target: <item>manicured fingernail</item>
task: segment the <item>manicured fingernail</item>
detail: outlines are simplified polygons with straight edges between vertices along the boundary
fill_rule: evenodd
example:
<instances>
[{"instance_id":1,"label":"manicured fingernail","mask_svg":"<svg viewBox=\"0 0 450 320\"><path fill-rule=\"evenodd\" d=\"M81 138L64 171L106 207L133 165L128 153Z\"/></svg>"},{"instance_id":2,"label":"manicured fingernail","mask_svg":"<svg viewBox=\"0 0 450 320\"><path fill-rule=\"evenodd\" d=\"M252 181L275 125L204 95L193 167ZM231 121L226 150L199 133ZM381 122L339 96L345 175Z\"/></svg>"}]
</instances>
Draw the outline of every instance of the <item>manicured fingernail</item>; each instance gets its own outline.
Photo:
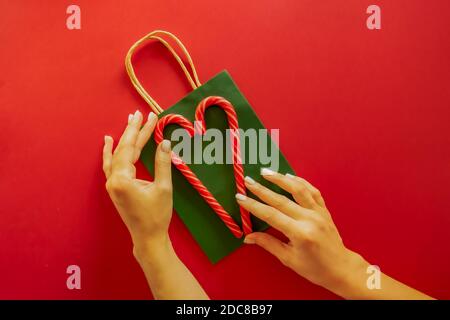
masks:
<instances>
[{"instance_id":1,"label":"manicured fingernail","mask_svg":"<svg viewBox=\"0 0 450 320\"><path fill-rule=\"evenodd\" d=\"M134 113L132 121L133 120L134 122L138 122L139 121L141 116L142 116L141 112L138 110Z\"/></svg>"},{"instance_id":2,"label":"manicured fingernail","mask_svg":"<svg viewBox=\"0 0 450 320\"><path fill-rule=\"evenodd\" d=\"M247 183L252 185L255 184L255 180L248 176L247 177L246 175L245 180Z\"/></svg>"},{"instance_id":3,"label":"manicured fingernail","mask_svg":"<svg viewBox=\"0 0 450 320\"><path fill-rule=\"evenodd\" d=\"M128 123L130 123L131 122L133 118L133 114L129 114L128 119Z\"/></svg>"},{"instance_id":4,"label":"manicured fingernail","mask_svg":"<svg viewBox=\"0 0 450 320\"><path fill-rule=\"evenodd\" d=\"M285 176L289 178L294 178L295 176L289 173L286 173Z\"/></svg>"},{"instance_id":5,"label":"manicured fingernail","mask_svg":"<svg viewBox=\"0 0 450 320\"><path fill-rule=\"evenodd\" d=\"M263 175L271 175L275 174L275 172L268 168L261 168L260 174Z\"/></svg>"},{"instance_id":6,"label":"manicured fingernail","mask_svg":"<svg viewBox=\"0 0 450 320\"><path fill-rule=\"evenodd\" d=\"M150 112L148 116L148 121L150 122L154 120L156 118L156 114L152 112Z\"/></svg>"},{"instance_id":7,"label":"manicured fingernail","mask_svg":"<svg viewBox=\"0 0 450 320\"><path fill-rule=\"evenodd\" d=\"M250 238L248 236L244 238L244 243L249 244L253 244L255 243L254 239Z\"/></svg>"},{"instance_id":8,"label":"manicured fingernail","mask_svg":"<svg viewBox=\"0 0 450 320\"><path fill-rule=\"evenodd\" d=\"M237 198L235 199L242 201L246 200L247 197L244 195L240 193L236 193L235 197Z\"/></svg>"},{"instance_id":9,"label":"manicured fingernail","mask_svg":"<svg viewBox=\"0 0 450 320\"><path fill-rule=\"evenodd\" d=\"M161 147L162 151L163 151L167 153L171 151L171 142L168 140L163 140L161 143Z\"/></svg>"}]
</instances>

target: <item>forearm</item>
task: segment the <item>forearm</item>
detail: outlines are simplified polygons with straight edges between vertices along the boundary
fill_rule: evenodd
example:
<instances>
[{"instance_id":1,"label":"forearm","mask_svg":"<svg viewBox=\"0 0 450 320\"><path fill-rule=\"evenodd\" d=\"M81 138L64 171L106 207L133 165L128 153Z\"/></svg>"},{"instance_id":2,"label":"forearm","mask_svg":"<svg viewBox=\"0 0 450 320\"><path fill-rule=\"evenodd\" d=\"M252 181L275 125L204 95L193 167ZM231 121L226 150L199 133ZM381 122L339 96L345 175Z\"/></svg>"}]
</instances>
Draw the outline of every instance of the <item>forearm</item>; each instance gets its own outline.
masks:
<instances>
[{"instance_id":1,"label":"forearm","mask_svg":"<svg viewBox=\"0 0 450 320\"><path fill-rule=\"evenodd\" d=\"M370 299L385 300L416 300L433 299L433 298L398 281L381 272L380 275L380 288L370 289L367 284L368 277L371 276L367 273L367 269L370 265L365 259L356 253L350 262L348 270L345 277L339 282L330 287L330 290L346 299L355 299L366 300Z\"/></svg>"},{"instance_id":2,"label":"forearm","mask_svg":"<svg viewBox=\"0 0 450 320\"><path fill-rule=\"evenodd\" d=\"M194 300L201 299L208 299L207 295L195 278L178 257L175 252L169 239L168 238L157 245L150 243L142 243L135 245L134 254L144 273L155 299L169 299L173 300L184 299L190 299Z\"/></svg>"}]
</instances>

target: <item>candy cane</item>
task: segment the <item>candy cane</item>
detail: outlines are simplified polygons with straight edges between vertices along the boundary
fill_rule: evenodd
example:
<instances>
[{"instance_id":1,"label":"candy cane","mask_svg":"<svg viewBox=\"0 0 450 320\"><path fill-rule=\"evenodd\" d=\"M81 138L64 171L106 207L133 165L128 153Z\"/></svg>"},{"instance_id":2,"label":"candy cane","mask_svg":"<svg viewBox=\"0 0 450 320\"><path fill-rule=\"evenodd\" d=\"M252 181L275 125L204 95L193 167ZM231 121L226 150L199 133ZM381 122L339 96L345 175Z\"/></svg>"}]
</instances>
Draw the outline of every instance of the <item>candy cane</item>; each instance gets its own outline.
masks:
<instances>
[{"instance_id":1,"label":"candy cane","mask_svg":"<svg viewBox=\"0 0 450 320\"><path fill-rule=\"evenodd\" d=\"M237 192L246 195L246 190L241 156L240 143L239 128L237 116L233 105L228 101L222 97L216 96L211 96L202 100L197 107L195 115L196 120L195 133L204 134L206 126L205 119L205 112L208 107L213 106L218 106L224 110L226 114L230 130L233 153L233 166ZM252 225L249 212L240 206L240 212L244 234L248 234L252 232Z\"/></svg>"},{"instance_id":2,"label":"candy cane","mask_svg":"<svg viewBox=\"0 0 450 320\"><path fill-rule=\"evenodd\" d=\"M210 192L179 156L172 151L171 155L173 163L176 167L204 199L208 204L216 213L233 234L236 238L241 238L243 233L237 224L229 214L220 204ZM163 133L164 127L169 124L177 124L184 128L192 138L194 134L194 128L191 122L182 116L170 114L161 118L157 123L154 134L154 138L157 144L161 143L164 138Z\"/></svg>"}]
</instances>

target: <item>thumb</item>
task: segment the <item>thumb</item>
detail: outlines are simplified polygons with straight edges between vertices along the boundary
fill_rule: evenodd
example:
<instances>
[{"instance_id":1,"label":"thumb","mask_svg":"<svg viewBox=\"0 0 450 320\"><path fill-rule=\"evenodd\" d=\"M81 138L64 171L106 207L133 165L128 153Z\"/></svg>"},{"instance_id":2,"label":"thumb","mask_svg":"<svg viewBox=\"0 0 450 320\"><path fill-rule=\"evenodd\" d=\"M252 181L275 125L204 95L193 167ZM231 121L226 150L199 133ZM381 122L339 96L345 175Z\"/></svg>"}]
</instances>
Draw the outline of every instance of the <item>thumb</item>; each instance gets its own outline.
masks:
<instances>
[{"instance_id":1,"label":"thumb","mask_svg":"<svg viewBox=\"0 0 450 320\"><path fill-rule=\"evenodd\" d=\"M288 245L273 236L266 233L260 232L255 232L246 236L243 243L250 244L255 244L261 247L276 257L282 262L285 263L288 253Z\"/></svg>"},{"instance_id":2,"label":"thumb","mask_svg":"<svg viewBox=\"0 0 450 320\"><path fill-rule=\"evenodd\" d=\"M155 173L154 182L162 187L168 188L170 190L172 189L171 166L171 146L169 140L163 140L158 146L156 151L155 160Z\"/></svg>"}]
</instances>

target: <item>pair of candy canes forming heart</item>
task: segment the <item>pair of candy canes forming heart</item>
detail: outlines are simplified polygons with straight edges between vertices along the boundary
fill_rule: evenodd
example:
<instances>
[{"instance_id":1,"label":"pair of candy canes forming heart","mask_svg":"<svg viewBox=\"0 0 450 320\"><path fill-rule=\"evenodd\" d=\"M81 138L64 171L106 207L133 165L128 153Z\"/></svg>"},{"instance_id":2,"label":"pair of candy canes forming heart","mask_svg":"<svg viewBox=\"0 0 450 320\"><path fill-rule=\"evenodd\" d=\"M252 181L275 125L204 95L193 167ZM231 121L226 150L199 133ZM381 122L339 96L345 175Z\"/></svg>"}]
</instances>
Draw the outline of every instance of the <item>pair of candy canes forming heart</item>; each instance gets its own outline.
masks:
<instances>
[{"instance_id":1,"label":"pair of candy canes forming heart","mask_svg":"<svg viewBox=\"0 0 450 320\"><path fill-rule=\"evenodd\" d=\"M206 109L211 106L218 106L224 110L226 114L231 134L234 173L237 192L246 195L246 189L244 179L244 174L240 152L240 142L238 121L236 113L232 104L222 97L216 96L209 96L201 101L198 105L195 114L195 127L191 122L181 115L171 114L161 117L156 126L154 134L154 138L157 144L161 143L164 139L163 132L166 125L173 124L177 124L184 128L188 133L191 138L196 134L204 135L206 126L204 117ZM178 155L172 152L172 162L188 181L197 191L225 224L236 238L241 238L243 234L248 234L252 232L252 226L249 212L240 207L240 212L242 224L242 231L240 228L229 214L220 204L205 186Z\"/></svg>"}]
</instances>

